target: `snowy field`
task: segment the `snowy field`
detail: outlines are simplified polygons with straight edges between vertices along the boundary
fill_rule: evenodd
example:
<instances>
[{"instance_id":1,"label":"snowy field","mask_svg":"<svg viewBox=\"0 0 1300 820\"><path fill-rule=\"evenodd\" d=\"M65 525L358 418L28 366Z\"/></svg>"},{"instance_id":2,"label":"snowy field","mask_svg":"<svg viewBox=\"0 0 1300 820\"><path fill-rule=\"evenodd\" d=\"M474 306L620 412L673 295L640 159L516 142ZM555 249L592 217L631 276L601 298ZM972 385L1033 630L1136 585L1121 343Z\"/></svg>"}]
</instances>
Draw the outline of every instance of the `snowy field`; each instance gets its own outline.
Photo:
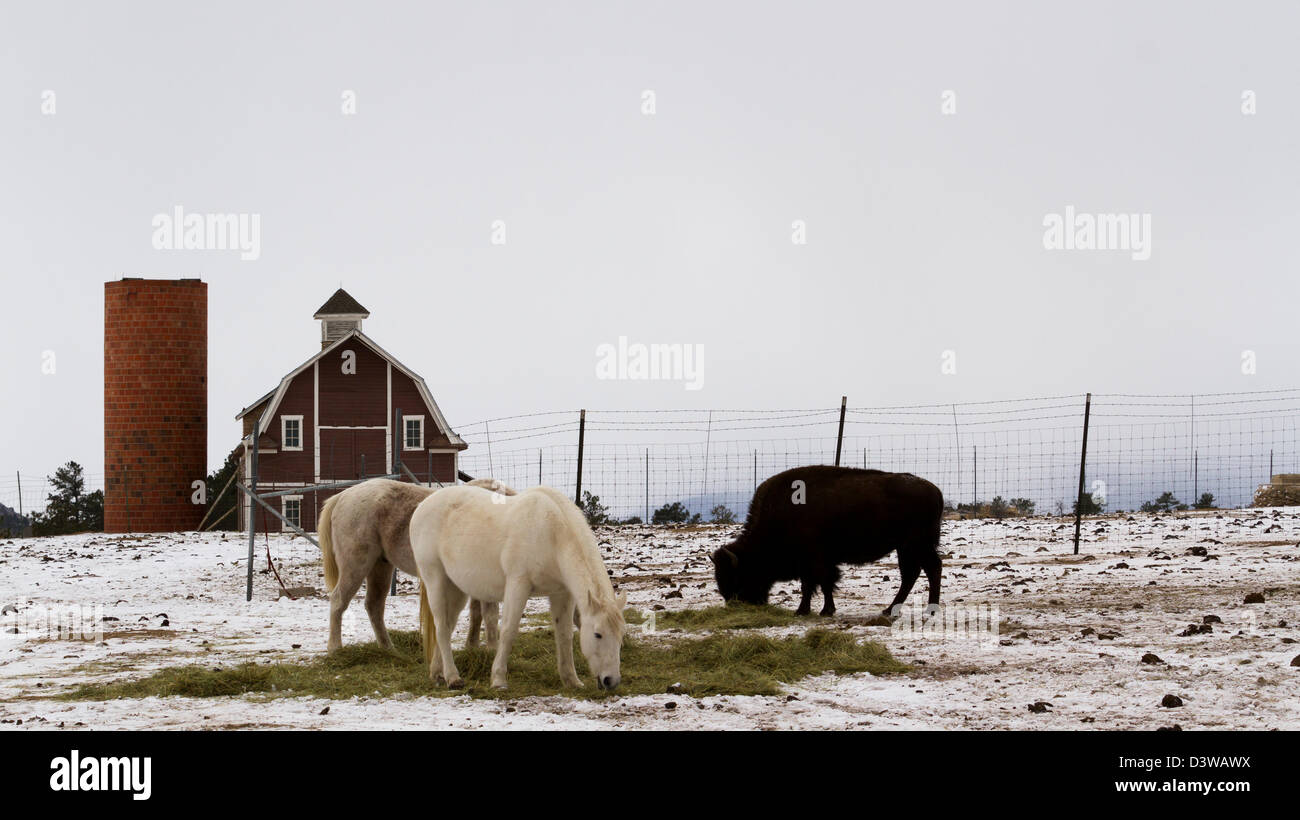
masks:
<instances>
[{"instance_id":1,"label":"snowy field","mask_svg":"<svg viewBox=\"0 0 1300 820\"><path fill-rule=\"evenodd\" d=\"M234 534L91 535L0 541L0 604L5 614L0 642L0 727L7 729L93 728L526 729L646 728L651 729L1100 729L1211 728L1300 729L1300 590L1300 511L1293 509L1094 517L1085 521L1079 557L1072 554L1073 522L1055 518L946 522L943 602L952 612L997 610L998 634L907 634L896 625L867 625L895 593L899 579L893 558L870 566L846 567L830 626L883 643L914 671L897 677L826 675L804 680L777 697L636 696L591 702L557 696L510 701L416 696L341 700L264 696L65 702L48 697L75 684L140 677L159 667L187 663L228 666L243 660L303 660L325 651L327 601L316 595L289 601L267 567L266 542L258 536L253 602L244 602L246 541ZM633 607L643 610L695 608L718 604L707 556L735 527L600 529L604 560ZM321 589L323 580L317 548L302 540L272 536L268 546L286 586ZM53 640L31 625L41 613L67 606L101 607L102 641ZM414 629L417 619L414 580L404 576L386 617L391 629ZM374 640L359 595L345 623L345 642ZM792 609L797 603L797 584L778 584L772 602ZM927 588L923 575L908 603L923 605ZM642 640L689 640L691 635L660 632ZM802 625L768 630L774 636L808 628ZM1182 700L1179 707L1161 706L1167 694ZM546 601L537 598L528 612L543 612Z\"/></svg>"}]
</instances>

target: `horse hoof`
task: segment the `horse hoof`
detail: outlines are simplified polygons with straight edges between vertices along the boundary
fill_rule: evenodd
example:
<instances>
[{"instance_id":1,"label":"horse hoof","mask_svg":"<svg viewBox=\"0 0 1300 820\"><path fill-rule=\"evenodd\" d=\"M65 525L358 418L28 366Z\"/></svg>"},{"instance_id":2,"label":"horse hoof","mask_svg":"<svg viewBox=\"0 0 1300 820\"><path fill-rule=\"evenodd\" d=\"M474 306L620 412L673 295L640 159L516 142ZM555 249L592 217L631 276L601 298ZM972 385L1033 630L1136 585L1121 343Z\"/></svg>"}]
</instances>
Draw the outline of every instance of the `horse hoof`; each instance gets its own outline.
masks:
<instances>
[{"instance_id":1,"label":"horse hoof","mask_svg":"<svg viewBox=\"0 0 1300 820\"><path fill-rule=\"evenodd\" d=\"M810 608L805 608L801 607L795 610L795 616L807 616L811 614Z\"/></svg>"},{"instance_id":2,"label":"horse hoof","mask_svg":"<svg viewBox=\"0 0 1300 820\"><path fill-rule=\"evenodd\" d=\"M447 683L447 688L455 690L463 689L465 685L463 679L458 679L451 681Z\"/></svg>"},{"instance_id":3,"label":"horse hoof","mask_svg":"<svg viewBox=\"0 0 1300 820\"><path fill-rule=\"evenodd\" d=\"M819 613L823 617L830 617L834 615L836 611L835 609L830 609L828 610L824 609Z\"/></svg>"}]
</instances>

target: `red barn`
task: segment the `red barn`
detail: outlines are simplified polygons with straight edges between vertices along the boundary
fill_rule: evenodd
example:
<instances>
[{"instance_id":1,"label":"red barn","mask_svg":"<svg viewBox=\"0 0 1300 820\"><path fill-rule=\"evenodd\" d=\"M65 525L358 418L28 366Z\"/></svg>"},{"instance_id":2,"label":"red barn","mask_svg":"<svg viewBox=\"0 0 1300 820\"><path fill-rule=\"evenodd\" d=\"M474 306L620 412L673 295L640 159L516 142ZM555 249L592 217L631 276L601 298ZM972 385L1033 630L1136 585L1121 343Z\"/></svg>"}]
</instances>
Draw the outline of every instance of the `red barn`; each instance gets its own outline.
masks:
<instances>
[{"instance_id":1,"label":"red barn","mask_svg":"<svg viewBox=\"0 0 1300 820\"><path fill-rule=\"evenodd\" d=\"M251 475L251 444L254 425L258 425L258 482L255 491L261 493L400 472L394 461L394 426L398 410L402 415L399 461L421 482L456 483L458 453L468 446L449 426L423 380L362 332L362 323L370 313L341 288L313 316L321 322L321 350L282 378L278 386L236 415L244 424L240 451L242 476ZM319 508L334 491L306 490L267 498L289 520L310 531L315 531ZM258 507L258 527L280 532L284 527L279 520ZM241 494L240 529L246 528L250 501Z\"/></svg>"}]
</instances>

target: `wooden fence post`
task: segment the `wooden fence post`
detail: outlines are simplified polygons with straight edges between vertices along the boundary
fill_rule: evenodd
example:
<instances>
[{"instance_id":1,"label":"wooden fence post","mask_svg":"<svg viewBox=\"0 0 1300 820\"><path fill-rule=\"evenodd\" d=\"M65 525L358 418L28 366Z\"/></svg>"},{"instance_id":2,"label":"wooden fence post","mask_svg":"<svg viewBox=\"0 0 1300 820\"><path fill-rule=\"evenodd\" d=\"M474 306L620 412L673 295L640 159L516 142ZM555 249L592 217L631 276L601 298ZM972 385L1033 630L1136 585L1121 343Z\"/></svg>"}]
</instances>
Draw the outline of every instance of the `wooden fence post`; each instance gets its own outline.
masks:
<instances>
[{"instance_id":1,"label":"wooden fence post","mask_svg":"<svg viewBox=\"0 0 1300 820\"><path fill-rule=\"evenodd\" d=\"M585 431L585 408L580 411L580 422L577 461L577 470L575 494L575 503L581 508L581 489L584 447Z\"/></svg>"},{"instance_id":2,"label":"wooden fence post","mask_svg":"<svg viewBox=\"0 0 1300 820\"><path fill-rule=\"evenodd\" d=\"M252 449L250 474L247 486L248 504L248 544L247 567L246 601L252 601L253 581L253 566L255 547L255 527L256 509L254 505L252 496L258 491L258 455L261 423L262 419L260 414L251 433L250 445Z\"/></svg>"},{"instance_id":3,"label":"wooden fence post","mask_svg":"<svg viewBox=\"0 0 1300 820\"><path fill-rule=\"evenodd\" d=\"M1085 413L1082 443L1078 490L1076 497L1076 507L1074 539L1074 554L1078 555L1079 549L1083 491L1084 493L1087 444L1090 413L1091 395L1089 391L1086 396Z\"/></svg>"},{"instance_id":4,"label":"wooden fence post","mask_svg":"<svg viewBox=\"0 0 1300 820\"><path fill-rule=\"evenodd\" d=\"M839 418L837 441L835 460L835 466L840 467L846 409L847 396L842 396Z\"/></svg>"}]
</instances>

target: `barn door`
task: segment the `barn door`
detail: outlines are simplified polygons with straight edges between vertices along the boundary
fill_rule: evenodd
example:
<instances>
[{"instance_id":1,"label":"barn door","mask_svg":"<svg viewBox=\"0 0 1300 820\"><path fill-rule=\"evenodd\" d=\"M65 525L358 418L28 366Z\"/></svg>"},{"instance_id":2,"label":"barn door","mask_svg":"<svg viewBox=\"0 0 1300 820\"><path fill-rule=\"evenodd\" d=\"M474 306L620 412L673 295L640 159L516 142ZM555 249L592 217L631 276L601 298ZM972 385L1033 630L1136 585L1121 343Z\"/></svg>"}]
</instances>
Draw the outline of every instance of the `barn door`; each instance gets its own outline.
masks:
<instances>
[{"instance_id":1,"label":"barn door","mask_svg":"<svg viewBox=\"0 0 1300 820\"><path fill-rule=\"evenodd\" d=\"M327 481L339 481L352 480L358 476L359 466L354 456L354 431L345 429L326 429L320 431L321 449L321 479Z\"/></svg>"}]
</instances>

